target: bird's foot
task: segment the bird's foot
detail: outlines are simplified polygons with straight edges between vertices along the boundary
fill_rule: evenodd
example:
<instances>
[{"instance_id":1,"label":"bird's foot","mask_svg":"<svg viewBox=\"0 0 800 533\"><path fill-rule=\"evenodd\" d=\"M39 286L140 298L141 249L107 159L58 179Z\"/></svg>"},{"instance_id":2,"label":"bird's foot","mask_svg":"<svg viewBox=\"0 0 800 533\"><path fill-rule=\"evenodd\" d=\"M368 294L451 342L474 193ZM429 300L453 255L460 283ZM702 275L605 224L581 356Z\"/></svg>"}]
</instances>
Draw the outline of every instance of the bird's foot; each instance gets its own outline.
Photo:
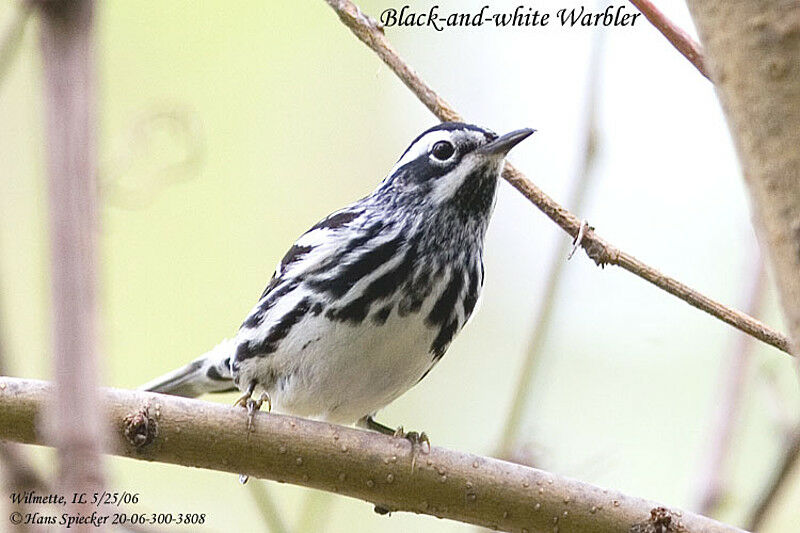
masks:
<instances>
[{"instance_id":1,"label":"bird's foot","mask_svg":"<svg viewBox=\"0 0 800 533\"><path fill-rule=\"evenodd\" d=\"M409 432L405 432L403 427L401 426L395 430L393 435L394 437L403 438L411 442L412 448L411 473L413 473L416 465L418 456L420 452L427 456L430 453L431 449L430 439L425 432L419 432L413 431ZM425 447L421 446L425 443Z\"/></svg>"},{"instance_id":2,"label":"bird's foot","mask_svg":"<svg viewBox=\"0 0 800 533\"><path fill-rule=\"evenodd\" d=\"M247 402L252 398L254 388L255 387L251 386L234 402L233 407L246 407Z\"/></svg>"},{"instance_id":3,"label":"bird's foot","mask_svg":"<svg viewBox=\"0 0 800 533\"><path fill-rule=\"evenodd\" d=\"M254 431L254 419L255 415L261 408L265 402L267 405L267 412L270 412L272 408L271 398L267 392L262 392L260 396L257 400L251 397L246 400L244 406L246 408L248 415L248 432Z\"/></svg>"},{"instance_id":4,"label":"bird's foot","mask_svg":"<svg viewBox=\"0 0 800 533\"><path fill-rule=\"evenodd\" d=\"M252 432L254 429L254 424L253 424L255 413L259 411L264 403L267 402L267 412L270 412L272 408L272 402L270 396L265 390L257 400L252 397L255 387L255 383L253 381L247 389L234 403L234 407L241 407L246 409L248 414L248 432Z\"/></svg>"},{"instance_id":5,"label":"bird's foot","mask_svg":"<svg viewBox=\"0 0 800 533\"><path fill-rule=\"evenodd\" d=\"M418 454L422 448L422 453L426 455L430 453L431 449L430 439L425 432L405 432L403 427L401 426L394 430L387 426L376 421L371 415L362 418L357 424L361 427L384 434L405 439L411 442L412 446L412 463L411 465L412 473L415 468Z\"/></svg>"},{"instance_id":6,"label":"bird's foot","mask_svg":"<svg viewBox=\"0 0 800 533\"><path fill-rule=\"evenodd\" d=\"M241 407L247 409L248 419L248 437L250 432L254 431L254 421L255 413L259 411L264 403L267 402L267 412L271 411L272 405L271 398L267 392L262 392L261 396L257 399L253 399L252 396L254 389L254 384L249 387L245 393L236 400L233 407ZM239 483L246 484L249 478L247 474L239 474Z\"/></svg>"},{"instance_id":7,"label":"bird's foot","mask_svg":"<svg viewBox=\"0 0 800 533\"><path fill-rule=\"evenodd\" d=\"M399 426L394 432L393 437L404 438L410 441L414 448L421 448L424 443L427 449L422 453L426 454L430 454L431 445L430 440L426 433L413 431L409 432L405 432L403 426Z\"/></svg>"}]
</instances>

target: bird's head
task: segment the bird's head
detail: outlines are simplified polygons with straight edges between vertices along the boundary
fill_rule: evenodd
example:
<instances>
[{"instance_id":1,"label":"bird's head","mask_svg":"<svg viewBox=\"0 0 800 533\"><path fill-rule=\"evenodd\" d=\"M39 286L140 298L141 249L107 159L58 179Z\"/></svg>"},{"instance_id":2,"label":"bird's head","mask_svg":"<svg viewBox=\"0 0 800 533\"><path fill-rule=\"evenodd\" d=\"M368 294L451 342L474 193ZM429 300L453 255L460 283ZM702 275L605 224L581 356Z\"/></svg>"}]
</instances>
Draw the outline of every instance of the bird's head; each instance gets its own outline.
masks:
<instances>
[{"instance_id":1,"label":"bird's head","mask_svg":"<svg viewBox=\"0 0 800 533\"><path fill-rule=\"evenodd\" d=\"M395 200L418 203L437 208L453 207L465 213L490 211L493 203L497 179L505 156L512 148L536 130L522 129L500 136L489 130L473 125L454 122L444 122L425 131L412 142L392 169L378 191L393 196Z\"/></svg>"}]
</instances>

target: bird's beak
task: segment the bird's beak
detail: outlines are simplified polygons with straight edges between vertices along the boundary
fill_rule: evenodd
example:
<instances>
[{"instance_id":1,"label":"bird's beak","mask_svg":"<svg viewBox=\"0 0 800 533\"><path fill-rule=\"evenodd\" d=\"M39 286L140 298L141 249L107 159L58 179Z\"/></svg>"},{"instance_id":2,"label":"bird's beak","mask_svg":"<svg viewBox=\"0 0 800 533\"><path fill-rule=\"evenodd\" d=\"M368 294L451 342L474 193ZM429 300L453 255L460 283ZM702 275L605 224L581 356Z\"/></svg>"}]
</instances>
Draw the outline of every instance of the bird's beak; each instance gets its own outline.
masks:
<instances>
[{"instance_id":1,"label":"bird's beak","mask_svg":"<svg viewBox=\"0 0 800 533\"><path fill-rule=\"evenodd\" d=\"M487 144L477 149L476 152L480 154L489 156L494 155L502 155L503 157L515 146L537 130L529 128L525 128L508 133L499 137Z\"/></svg>"}]
</instances>

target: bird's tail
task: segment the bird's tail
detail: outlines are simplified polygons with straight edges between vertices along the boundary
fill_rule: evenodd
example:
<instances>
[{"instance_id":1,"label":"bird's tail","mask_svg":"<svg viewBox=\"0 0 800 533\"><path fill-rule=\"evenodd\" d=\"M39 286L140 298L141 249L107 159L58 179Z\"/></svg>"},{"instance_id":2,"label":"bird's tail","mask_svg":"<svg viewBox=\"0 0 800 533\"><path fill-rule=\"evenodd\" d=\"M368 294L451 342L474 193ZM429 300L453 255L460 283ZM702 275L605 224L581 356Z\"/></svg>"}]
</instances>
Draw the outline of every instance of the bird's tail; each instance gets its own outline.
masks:
<instances>
[{"instance_id":1,"label":"bird's tail","mask_svg":"<svg viewBox=\"0 0 800 533\"><path fill-rule=\"evenodd\" d=\"M237 390L232 377L229 363L235 346L232 339L225 339L213 349L183 367L161 376L139 387L142 390L192 398L208 393L219 392L226 392Z\"/></svg>"}]
</instances>

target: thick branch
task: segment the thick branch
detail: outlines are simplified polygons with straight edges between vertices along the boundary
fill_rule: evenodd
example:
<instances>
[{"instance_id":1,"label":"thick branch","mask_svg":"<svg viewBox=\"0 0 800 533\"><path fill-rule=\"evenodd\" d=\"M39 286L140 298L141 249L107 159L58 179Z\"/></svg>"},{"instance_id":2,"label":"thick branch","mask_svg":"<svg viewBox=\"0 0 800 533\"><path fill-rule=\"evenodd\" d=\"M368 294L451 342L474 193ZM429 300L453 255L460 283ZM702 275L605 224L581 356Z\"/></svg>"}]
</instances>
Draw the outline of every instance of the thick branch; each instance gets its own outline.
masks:
<instances>
[{"instance_id":1,"label":"thick branch","mask_svg":"<svg viewBox=\"0 0 800 533\"><path fill-rule=\"evenodd\" d=\"M784 314L795 348L800 344L800 150L800 73L800 4L776 0L751 0L732 3L722 0L690 0L688 4L708 56L715 84L739 157L755 211L756 227L760 242L766 246L776 278Z\"/></svg>"},{"instance_id":2,"label":"thick branch","mask_svg":"<svg viewBox=\"0 0 800 533\"><path fill-rule=\"evenodd\" d=\"M386 509L427 514L509 531L552 532L556 524L560 532L606 532L655 531L656 524L672 524L676 531L707 532L732 532L740 530L692 513L667 510L658 504L512 463L434 447L428 453L418 449L415 462L408 440L303 419L260 413L255 416L253 432L248 433L246 411L217 404L149 393L107 389L101 391L112 430L112 453L132 458L246 474L328 491L372 502ZM0 377L0 438L31 444L47 444L38 434L36 422L53 391L49 384L39 381Z\"/></svg>"},{"instance_id":3,"label":"thick branch","mask_svg":"<svg viewBox=\"0 0 800 533\"><path fill-rule=\"evenodd\" d=\"M710 78L706 68L701 46L681 28L674 23L667 17L649 0L629 0L667 39L679 52L695 66L700 73L708 79Z\"/></svg>"},{"instance_id":4,"label":"thick branch","mask_svg":"<svg viewBox=\"0 0 800 533\"><path fill-rule=\"evenodd\" d=\"M791 353L789 338L750 316L713 300L638 260L631 255L616 248L596 234L592 228L588 228L579 244L600 267L609 264L619 266L707 313L750 335L787 353ZM324 0L334 9L341 20L357 37L374 51L392 70L434 115L443 121L462 120L461 116L429 86L418 75L397 53L376 22L365 14L349 0ZM573 238L577 238L582 224L580 219L553 200L507 161L502 176L547 216Z\"/></svg>"},{"instance_id":5,"label":"thick branch","mask_svg":"<svg viewBox=\"0 0 800 533\"><path fill-rule=\"evenodd\" d=\"M778 287L783 311L795 348L800 347L800 150L800 71L800 4L776 0L747 0L733 3L722 0L690 0L688 4L708 56L717 91L737 150L754 209L758 238L767 250ZM800 433L796 433L777 476L756 508L751 523L758 526L800 454Z\"/></svg>"}]
</instances>

